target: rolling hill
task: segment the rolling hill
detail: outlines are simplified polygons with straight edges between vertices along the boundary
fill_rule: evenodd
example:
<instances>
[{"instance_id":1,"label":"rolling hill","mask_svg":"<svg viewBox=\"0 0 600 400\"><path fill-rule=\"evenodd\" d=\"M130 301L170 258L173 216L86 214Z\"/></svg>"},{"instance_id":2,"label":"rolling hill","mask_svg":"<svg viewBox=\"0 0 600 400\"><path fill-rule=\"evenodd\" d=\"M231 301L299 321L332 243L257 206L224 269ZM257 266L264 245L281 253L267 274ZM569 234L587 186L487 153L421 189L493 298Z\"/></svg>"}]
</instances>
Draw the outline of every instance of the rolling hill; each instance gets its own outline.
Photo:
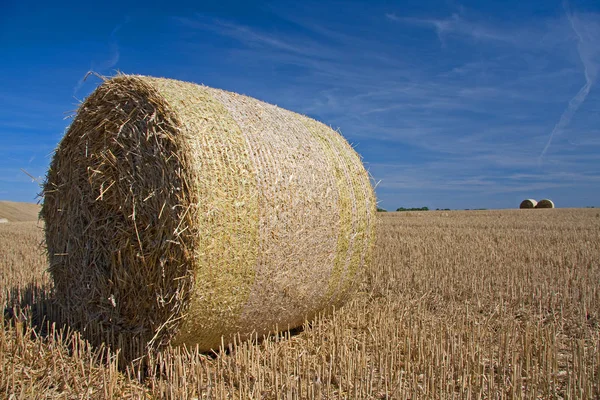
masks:
<instances>
[{"instance_id":1,"label":"rolling hill","mask_svg":"<svg viewBox=\"0 0 600 400\"><path fill-rule=\"evenodd\" d=\"M9 222L14 222L37 221L41 206L34 203L17 202L5 201L0 201L0 221Z\"/></svg>"}]
</instances>

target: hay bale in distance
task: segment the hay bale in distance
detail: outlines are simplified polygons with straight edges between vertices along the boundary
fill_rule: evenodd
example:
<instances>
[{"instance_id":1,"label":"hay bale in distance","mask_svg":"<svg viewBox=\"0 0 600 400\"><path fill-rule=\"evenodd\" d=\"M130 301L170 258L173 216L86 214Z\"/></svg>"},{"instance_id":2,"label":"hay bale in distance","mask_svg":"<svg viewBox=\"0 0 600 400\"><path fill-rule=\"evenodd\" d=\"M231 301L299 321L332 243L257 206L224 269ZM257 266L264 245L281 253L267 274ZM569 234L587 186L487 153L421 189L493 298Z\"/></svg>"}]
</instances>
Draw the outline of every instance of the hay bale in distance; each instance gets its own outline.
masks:
<instances>
[{"instance_id":1,"label":"hay bale in distance","mask_svg":"<svg viewBox=\"0 0 600 400\"><path fill-rule=\"evenodd\" d=\"M523 200L520 204L520 209L531 209L536 207L537 203L537 201L533 199L525 199L527 200Z\"/></svg>"},{"instance_id":2,"label":"hay bale in distance","mask_svg":"<svg viewBox=\"0 0 600 400\"><path fill-rule=\"evenodd\" d=\"M144 350L169 343L196 345L203 351L218 347L223 335L226 343L239 333L242 338L297 326L319 313L344 303L352 293L364 265L368 263L374 242L376 202L369 177L355 151L337 132L312 119L242 95L180 81L139 76L120 75L104 82L86 99L54 155L44 188L45 200L42 208L51 274L55 283L57 302L73 327L82 329L93 343L103 341L128 353L129 359Z\"/></svg>"},{"instance_id":3,"label":"hay bale in distance","mask_svg":"<svg viewBox=\"0 0 600 400\"><path fill-rule=\"evenodd\" d=\"M8 223L9 221L8 219L4 218L0 218L0 223Z\"/></svg>"},{"instance_id":4,"label":"hay bale in distance","mask_svg":"<svg viewBox=\"0 0 600 400\"><path fill-rule=\"evenodd\" d=\"M535 208L555 208L555 206L553 202L551 200L547 199L543 199L538 202Z\"/></svg>"}]
</instances>

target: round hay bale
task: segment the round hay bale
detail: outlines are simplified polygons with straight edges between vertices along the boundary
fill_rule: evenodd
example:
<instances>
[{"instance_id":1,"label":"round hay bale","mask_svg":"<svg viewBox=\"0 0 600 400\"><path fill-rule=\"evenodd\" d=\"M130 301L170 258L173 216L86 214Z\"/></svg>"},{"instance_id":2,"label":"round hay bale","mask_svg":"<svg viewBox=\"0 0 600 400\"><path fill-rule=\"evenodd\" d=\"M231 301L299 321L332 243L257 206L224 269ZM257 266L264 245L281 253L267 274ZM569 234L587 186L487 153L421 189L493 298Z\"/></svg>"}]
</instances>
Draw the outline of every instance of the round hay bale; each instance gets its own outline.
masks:
<instances>
[{"instance_id":1,"label":"round hay bale","mask_svg":"<svg viewBox=\"0 0 600 400\"><path fill-rule=\"evenodd\" d=\"M356 288L360 272L371 257L376 219L376 202L370 179L358 155L340 134L315 120L242 95L175 80L138 76L120 75L104 82L86 99L53 156L44 189L45 198L42 210L51 275L55 283L56 300L71 325L84 331L89 340L119 347L131 358L144 351L167 343L197 345L202 350L218 348L222 335L226 344L239 334L241 339L302 325L304 321L344 303Z\"/></svg>"},{"instance_id":2,"label":"round hay bale","mask_svg":"<svg viewBox=\"0 0 600 400\"><path fill-rule=\"evenodd\" d=\"M544 200L540 200L535 207L536 208L555 208L555 206L553 202L551 200L547 199L542 199Z\"/></svg>"},{"instance_id":3,"label":"round hay bale","mask_svg":"<svg viewBox=\"0 0 600 400\"><path fill-rule=\"evenodd\" d=\"M523 200L520 204L520 209L531 209L536 207L537 203L537 201L533 199L525 199L527 200Z\"/></svg>"}]
</instances>

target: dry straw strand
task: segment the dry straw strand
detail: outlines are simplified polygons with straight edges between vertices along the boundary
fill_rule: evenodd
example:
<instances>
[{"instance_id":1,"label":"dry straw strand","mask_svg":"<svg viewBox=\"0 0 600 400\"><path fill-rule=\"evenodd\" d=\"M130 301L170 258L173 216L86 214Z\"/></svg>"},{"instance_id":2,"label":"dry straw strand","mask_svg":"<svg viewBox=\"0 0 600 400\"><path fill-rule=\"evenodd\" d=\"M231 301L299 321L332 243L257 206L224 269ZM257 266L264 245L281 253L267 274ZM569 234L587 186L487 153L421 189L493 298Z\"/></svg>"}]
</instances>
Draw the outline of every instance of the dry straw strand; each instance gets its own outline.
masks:
<instances>
[{"instance_id":1,"label":"dry straw strand","mask_svg":"<svg viewBox=\"0 0 600 400\"><path fill-rule=\"evenodd\" d=\"M76 117L54 155L44 188L45 200L42 208L51 274L56 285L56 300L71 324L87 333L92 342L106 341L114 347L131 342L128 358L167 343L194 345L205 351L219 346L222 335L228 343L238 332L242 338L293 327L348 300L374 246L376 201L369 177L358 155L339 133L312 119L242 95L175 80L121 74L102 83L81 106Z\"/></svg>"},{"instance_id":2,"label":"dry straw strand","mask_svg":"<svg viewBox=\"0 0 600 400\"><path fill-rule=\"evenodd\" d=\"M555 206L552 200L546 199L542 199L544 200L540 200L535 207L536 208L555 208Z\"/></svg>"},{"instance_id":3,"label":"dry straw strand","mask_svg":"<svg viewBox=\"0 0 600 400\"><path fill-rule=\"evenodd\" d=\"M523 200L520 204L520 209L531 209L536 207L537 205L537 201L533 199L525 199L527 200Z\"/></svg>"}]
</instances>

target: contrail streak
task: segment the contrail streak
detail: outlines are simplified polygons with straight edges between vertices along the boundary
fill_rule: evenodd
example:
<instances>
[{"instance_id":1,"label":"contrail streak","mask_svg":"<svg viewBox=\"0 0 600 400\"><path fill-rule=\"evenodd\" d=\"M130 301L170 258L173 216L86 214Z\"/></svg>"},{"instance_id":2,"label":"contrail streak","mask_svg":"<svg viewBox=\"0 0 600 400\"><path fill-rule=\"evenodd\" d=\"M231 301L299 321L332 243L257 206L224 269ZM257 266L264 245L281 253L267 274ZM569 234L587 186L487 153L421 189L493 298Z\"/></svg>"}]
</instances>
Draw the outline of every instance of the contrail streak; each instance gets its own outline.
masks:
<instances>
[{"instance_id":1,"label":"contrail streak","mask_svg":"<svg viewBox=\"0 0 600 400\"><path fill-rule=\"evenodd\" d=\"M557 123L554 127L546 144L539 157L540 162L545 155L552 142L553 138L557 132L562 131L570 122L573 116L581 105L586 99L595 80L597 73L589 56L587 46L589 45L584 38L572 14L567 11L567 16L571 26L578 39L578 52L582 63L584 67L584 73L586 82L576 95L572 98Z\"/></svg>"}]
</instances>

